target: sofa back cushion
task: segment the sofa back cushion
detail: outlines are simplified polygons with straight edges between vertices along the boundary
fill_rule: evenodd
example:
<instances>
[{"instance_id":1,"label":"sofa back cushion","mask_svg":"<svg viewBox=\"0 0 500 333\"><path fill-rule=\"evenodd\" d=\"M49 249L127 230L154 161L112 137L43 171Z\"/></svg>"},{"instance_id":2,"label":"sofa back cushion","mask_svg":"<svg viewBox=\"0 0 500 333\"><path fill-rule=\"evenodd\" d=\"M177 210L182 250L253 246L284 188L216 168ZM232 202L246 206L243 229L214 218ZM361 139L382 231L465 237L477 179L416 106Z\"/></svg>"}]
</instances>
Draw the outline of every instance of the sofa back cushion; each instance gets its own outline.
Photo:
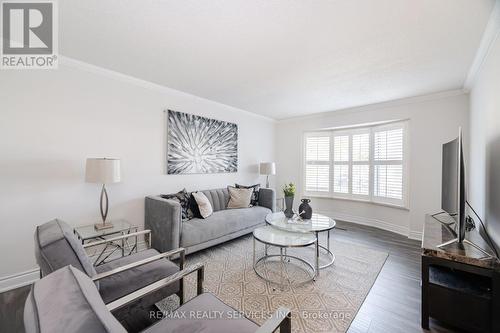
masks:
<instances>
[{"instance_id":1,"label":"sofa back cushion","mask_svg":"<svg viewBox=\"0 0 500 333\"><path fill-rule=\"evenodd\" d=\"M203 192L210 202L213 210L214 212L227 209L227 205L229 200L229 193L227 187L222 189L203 190L199 192ZM196 216L196 211L195 214Z\"/></svg>"},{"instance_id":2,"label":"sofa back cushion","mask_svg":"<svg viewBox=\"0 0 500 333\"><path fill-rule=\"evenodd\" d=\"M81 243L74 234L72 228L66 223L57 219L55 219L37 227L35 233L35 256L38 264L42 272L42 276L47 275L54 271L67 265L71 265L92 277L97 273L90 259L87 255Z\"/></svg>"},{"instance_id":3,"label":"sofa back cushion","mask_svg":"<svg viewBox=\"0 0 500 333\"><path fill-rule=\"evenodd\" d=\"M61 332L84 333L90 332L99 333L122 333L127 332L123 327L108 310L94 284L90 278L79 270L70 266L66 266L46 276L34 284L26 301L24 311L24 321L26 333L57 333Z\"/></svg>"}]
</instances>

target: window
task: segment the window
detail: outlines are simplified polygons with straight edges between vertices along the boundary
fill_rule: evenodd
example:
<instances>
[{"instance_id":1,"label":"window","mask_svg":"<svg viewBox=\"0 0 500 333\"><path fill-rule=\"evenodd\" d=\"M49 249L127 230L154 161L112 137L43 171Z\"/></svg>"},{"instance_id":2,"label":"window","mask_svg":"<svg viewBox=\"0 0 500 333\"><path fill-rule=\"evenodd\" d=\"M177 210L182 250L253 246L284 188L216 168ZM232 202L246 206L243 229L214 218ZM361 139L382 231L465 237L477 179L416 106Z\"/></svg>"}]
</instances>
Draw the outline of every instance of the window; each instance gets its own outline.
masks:
<instances>
[{"instance_id":1,"label":"window","mask_svg":"<svg viewBox=\"0 0 500 333\"><path fill-rule=\"evenodd\" d=\"M305 186L307 192L311 192L326 193L330 192L330 137L327 133L327 136L319 134L320 135L311 135L306 138L305 147L306 173Z\"/></svg>"},{"instance_id":2,"label":"window","mask_svg":"<svg viewBox=\"0 0 500 333\"><path fill-rule=\"evenodd\" d=\"M407 138L407 122L397 122L389 124L358 128L306 133L304 141L305 149L305 171L304 175L305 185L305 195L353 199L407 207L407 197L406 193L407 183Z\"/></svg>"}]
</instances>

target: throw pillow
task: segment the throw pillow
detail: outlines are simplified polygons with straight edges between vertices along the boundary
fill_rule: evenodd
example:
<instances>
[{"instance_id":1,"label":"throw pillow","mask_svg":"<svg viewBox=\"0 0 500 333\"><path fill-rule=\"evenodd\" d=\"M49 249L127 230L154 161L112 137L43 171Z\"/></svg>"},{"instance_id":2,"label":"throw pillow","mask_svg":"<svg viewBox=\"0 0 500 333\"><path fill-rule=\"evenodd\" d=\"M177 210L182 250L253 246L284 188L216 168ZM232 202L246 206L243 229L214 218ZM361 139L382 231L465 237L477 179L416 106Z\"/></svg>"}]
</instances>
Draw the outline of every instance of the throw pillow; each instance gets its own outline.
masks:
<instances>
[{"instance_id":1,"label":"throw pillow","mask_svg":"<svg viewBox=\"0 0 500 333\"><path fill-rule=\"evenodd\" d=\"M193 217L198 218L202 218L198 205L193 195L194 191L189 194L189 207L193 214Z\"/></svg>"},{"instance_id":2,"label":"throw pillow","mask_svg":"<svg viewBox=\"0 0 500 333\"><path fill-rule=\"evenodd\" d=\"M206 218L213 214L213 209L210 202L206 196L203 192L193 192L192 195L196 201L197 204L202 218Z\"/></svg>"},{"instance_id":3,"label":"throw pillow","mask_svg":"<svg viewBox=\"0 0 500 333\"><path fill-rule=\"evenodd\" d=\"M253 189L253 191L251 199L251 206L256 206L258 205L259 197L260 184L258 184L247 186L238 184L234 184L236 188Z\"/></svg>"},{"instance_id":4,"label":"throw pillow","mask_svg":"<svg viewBox=\"0 0 500 333\"><path fill-rule=\"evenodd\" d=\"M227 208L229 209L234 208L246 208L250 207L251 199L253 191L253 189L236 188L234 187L228 186L228 189L230 197Z\"/></svg>"},{"instance_id":5,"label":"throw pillow","mask_svg":"<svg viewBox=\"0 0 500 333\"><path fill-rule=\"evenodd\" d=\"M160 195L162 198L177 201L181 205L182 219L184 221L191 220L194 216L193 212L190 207L190 203L189 200L190 196L186 189L184 189L176 193Z\"/></svg>"}]
</instances>

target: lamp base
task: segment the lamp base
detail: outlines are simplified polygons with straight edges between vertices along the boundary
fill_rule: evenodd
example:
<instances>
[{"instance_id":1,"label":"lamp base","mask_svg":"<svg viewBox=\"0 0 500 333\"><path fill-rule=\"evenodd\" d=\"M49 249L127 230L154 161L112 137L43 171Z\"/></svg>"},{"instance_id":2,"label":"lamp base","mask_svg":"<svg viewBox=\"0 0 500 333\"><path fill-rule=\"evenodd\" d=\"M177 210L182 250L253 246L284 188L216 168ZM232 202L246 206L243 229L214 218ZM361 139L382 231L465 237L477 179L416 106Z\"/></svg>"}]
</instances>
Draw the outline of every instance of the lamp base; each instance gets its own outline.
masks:
<instances>
[{"instance_id":1,"label":"lamp base","mask_svg":"<svg viewBox=\"0 0 500 333\"><path fill-rule=\"evenodd\" d=\"M97 230L101 230L106 229L113 228L113 224L108 222L106 223L96 223L94 226L95 229Z\"/></svg>"}]
</instances>

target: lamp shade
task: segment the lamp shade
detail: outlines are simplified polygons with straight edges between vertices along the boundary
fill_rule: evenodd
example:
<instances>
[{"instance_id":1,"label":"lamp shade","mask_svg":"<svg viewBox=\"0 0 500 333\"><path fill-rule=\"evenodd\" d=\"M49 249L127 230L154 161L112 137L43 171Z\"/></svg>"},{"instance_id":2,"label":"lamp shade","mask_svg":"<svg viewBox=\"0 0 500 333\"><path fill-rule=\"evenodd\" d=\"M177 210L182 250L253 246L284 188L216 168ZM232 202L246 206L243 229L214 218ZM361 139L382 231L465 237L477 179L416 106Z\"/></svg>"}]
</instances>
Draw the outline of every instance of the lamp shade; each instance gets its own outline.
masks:
<instances>
[{"instance_id":1,"label":"lamp shade","mask_svg":"<svg viewBox=\"0 0 500 333\"><path fill-rule=\"evenodd\" d=\"M262 175L274 175L276 174L276 170L275 163L273 162L263 162L261 163L260 164L260 168L259 168L261 176Z\"/></svg>"},{"instance_id":2,"label":"lamp shade","mask_svg":"<svg viewBox=\"0 0 500 333\"><path fill-rule=\"evenodd\" d=\"M95 158L88 158L86 161L86 170L85 181L89 183L107 184L120 182L121 178L120 161L119 159Z\"/></svg>"}]
</instances>

